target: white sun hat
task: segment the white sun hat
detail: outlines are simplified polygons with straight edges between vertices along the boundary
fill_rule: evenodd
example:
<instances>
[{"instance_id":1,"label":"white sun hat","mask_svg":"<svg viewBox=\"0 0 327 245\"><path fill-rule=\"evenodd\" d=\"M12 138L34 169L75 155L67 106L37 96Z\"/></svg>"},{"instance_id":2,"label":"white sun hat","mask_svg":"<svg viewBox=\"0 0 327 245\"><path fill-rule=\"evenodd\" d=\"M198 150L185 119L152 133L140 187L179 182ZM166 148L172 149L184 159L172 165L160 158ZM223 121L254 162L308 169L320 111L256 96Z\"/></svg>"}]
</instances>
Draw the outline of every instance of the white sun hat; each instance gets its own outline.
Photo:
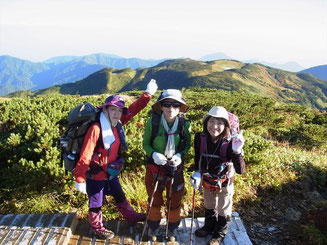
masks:
<instances>
[{"instance_id":1,"label":"white sun hat","mask_svg":"<svg viewBox=\"0 0 327 245\"><path fill-rule=\"evenodd\" d=\"M210 116L212 117L225 119L227 123L229 128L230 128L230 125L228 113L226 109L224 107L220 106L215 106L211 108L207 114L203 117L202 122L204 123L206 119Z\"/></svg>"},{"instance_id":2,"label":"white sun hat","mask_svg":"<svg viewBox=\"0 0 327 245\"><path fill-rule=\"evenodd\" d=\"M167 99L172 99L176 101L181 103L180 112L185 112L188 110L188 106L186 104L186 100L183 98L181 93L180 90L174 89L168 89L163 92L162 92L158 98L156 103L152 106L154 111L160 114L161 113L160 102L161 102Z\"/></svg>"}]
</instances>

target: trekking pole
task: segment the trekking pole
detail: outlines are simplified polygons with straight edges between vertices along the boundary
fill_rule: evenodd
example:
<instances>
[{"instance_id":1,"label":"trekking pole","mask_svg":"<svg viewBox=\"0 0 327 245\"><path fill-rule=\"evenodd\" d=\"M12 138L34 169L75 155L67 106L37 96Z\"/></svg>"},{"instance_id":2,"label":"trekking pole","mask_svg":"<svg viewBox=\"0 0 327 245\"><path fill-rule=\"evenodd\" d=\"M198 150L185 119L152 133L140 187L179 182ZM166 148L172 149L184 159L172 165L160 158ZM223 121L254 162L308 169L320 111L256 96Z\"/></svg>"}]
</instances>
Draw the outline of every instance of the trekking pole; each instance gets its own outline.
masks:
<instances>
[{"instance_id":1,"label":"trekking pole","mask_svg":"<svg viewBox=\"0 0 327 245\"><path fill-rule=\"evenodd\" d=\"M147 208L146 218L143 229L141 236L141 237L138 244L140 244L140 242L141 242L144 235L148 220L151 208L153 203L154 197L154 195L157 189L159 180L159 177L163 166L161 165L159 168L157 175L154 182L154 189L151 195L150 201Z\"/></svg>"},{"instance_id":2,"label":"trekking pole","mask_svg":"<svg viewBox=\"0 0 327 245\"><path fill-rule=\"evenodd\" d=\"M172 191L174 180L174 176L175 170L178 168L174 167L172 169L172 177L170 187L170 189L168 201L167 216L166 220L167 220L166 228L165 237L167 241L168 239L168 229L169 219L171 204L171 199L172 193L173 189Z\"/></svg>"},{"instance_id":3,"label":"trekking pole","mask_svg":"<svg viewBox=\"0 0 327 245\"><path fill-rule=\"evenodd\" d=\"M193 191L192 204L192 214L191 227L190 240L190 244L192 245L193 235L193 225L194 221L195 205L195 195L196 191L194 187Z\"/></svg>"}]
</instances>

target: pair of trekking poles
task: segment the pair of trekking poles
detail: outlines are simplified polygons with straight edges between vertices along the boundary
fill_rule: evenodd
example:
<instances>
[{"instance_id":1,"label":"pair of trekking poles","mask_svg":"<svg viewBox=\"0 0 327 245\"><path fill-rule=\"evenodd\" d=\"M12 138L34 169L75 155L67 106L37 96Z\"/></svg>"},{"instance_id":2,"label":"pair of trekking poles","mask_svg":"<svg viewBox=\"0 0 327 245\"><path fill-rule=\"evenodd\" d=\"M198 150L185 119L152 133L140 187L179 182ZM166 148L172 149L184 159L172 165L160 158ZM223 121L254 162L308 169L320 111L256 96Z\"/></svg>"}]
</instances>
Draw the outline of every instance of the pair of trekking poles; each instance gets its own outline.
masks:
<instances>
[{"instance_id":1,"label":"pair of trekking poles","mask_svg":"<svg viewBox=\"0 0 327 245\"><path fill-rule=\"evenodd\" d=\"M154 189L151 195L150 201L147 208L146 219L144 224L142 233L139 242L142 241L147 225L151 208L153 203L155 192L156 192L158 187L159 179L162 169L163 166L160 166L158 172L154 181ZM173 168L172 175L173 176L171 180L170 189L168 200L167 220L166 226L165 237L167 240L168 238L168 227L170 211L172 190L174 181L174 172L175 172L177 168ZM190 242L192 245L193 235L193 225L194 221L195 205L195 194L196 190L194 189L193 188L192 207L192 216L191 227Z\"/></svg>"}]
</instances>

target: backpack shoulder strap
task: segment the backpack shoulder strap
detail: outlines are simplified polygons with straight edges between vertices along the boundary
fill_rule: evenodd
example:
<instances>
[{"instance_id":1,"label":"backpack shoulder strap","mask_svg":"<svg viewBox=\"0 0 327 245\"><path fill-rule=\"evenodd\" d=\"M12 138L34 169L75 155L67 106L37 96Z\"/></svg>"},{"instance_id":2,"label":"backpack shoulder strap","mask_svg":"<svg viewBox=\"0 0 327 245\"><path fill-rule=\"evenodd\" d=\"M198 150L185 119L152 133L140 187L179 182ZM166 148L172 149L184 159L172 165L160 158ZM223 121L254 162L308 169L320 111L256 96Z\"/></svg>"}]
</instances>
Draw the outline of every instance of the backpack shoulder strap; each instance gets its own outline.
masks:
<instances>
[{"instance_id":1,"label":"backpack shoulder strap","mask_svg":"<svg viewBox=\"0 0 327 245\"><path fill-rule=\"evenodd\" d=\"M224 141L226 142L223 142L220 148L220 158L221 158L223 162L227 162L227 150L229 145L229 141Z\"/></svg>"},{"instance_id":2,"label":"backpack shoulder strap","mask_svg":"<svg viewBox=\"0 0 327 245\"><path fill-rule=\"evenodd\" d=\"M153 111L152 118L152 127L150 143L152 146L154 138L157 136L159 129L160 122L161 116L158 114L154 112Z\"/></svg>"},{"instance_id":3,"label":"backpack shoulder strap","mask_svg":"<svg viewBox=\"0 0 327 245\"><path fill-rule=\"evenodd\" d=\"M100 148L103 147L102 133L101 126L101 124L100 127L100 133L98 138L97 141L96 145L94 149L94 153L98 154ZM98 123L100 124L100 122L98 121L93 122L90 126L91 127L94 123Z\"/></svg>"},{"instance_id":4,"label":"backpack shoulder strap","mask_svg":"<svg viewBox=\"0 0 327 245\"><path fill-rule=\"evenodd\" d=\"M179 116L179 120L177 129L179 133L180 137L185 137L185 124L186 120L183 115L179 115L178 118Z\"/></svg>"},{"instance_id":5,"label":"backpack shoulder strap","mask_svg":"<svg viewBox=\"0 0 327 245\"><path fill-rule=\"evenodd\" d=\"M126 145L124 132L120 132L123 130L123 126L121 122L118 122L118 123L116 127L118 134L120 138L121 143L119 147L119 151L118 154L121 155L123 149L127 150L127 145Z\"/></svg>"},{"instance_id":6,"label":"backpack shoulder strap","mask_svg":"<svg viewBox=\"0 0 327 245\"><path fill-rule=\"evenodd\" d=\"M202 159L203 154L205 154L207 145L207 137L205 133L203 132L201 132L200 135L200 150L199 154L200 156L198 164L198 169L202 171L201 169L201 165Z\"/></svg>"},{"instance_id":7,"label":"backpack shoulder strap","mask_svg":"<svg viewBox=\"0 0 327 245\"><path fill-rule=\"evenodd\" d=\"M102 133L101 129L100 131L99 138L98 138L96 146L94 150L95 153L97 153L101 147L103 147Z\"/></svg>"},{"instance_id":8,"label":"backpack shoulder strap","mask_svg":"<svg viewBox=\"0 0 327 245\"><path fill-rule=\"evenodd\" d=\"M207 136L206 137L205 133L201 132L203 133L200 133L200 155L205 153L206 152Z\"/></svg>"},{"instance_id":9,"label":"backpack shoulder strap","mask_svg":"<svg viewBox=\"0 0 327 245\"><path fill-rule=\"evenodd\" d=\"M180 142L177 149L178 149L178 152L182 152L185 149L187 142L186 134L185 129L185 125L187 121L191 121L187 119L186 119L183 114L180 114L179 116L179 120L177 129L180 137Z\"/></svg>"}]
</instances>

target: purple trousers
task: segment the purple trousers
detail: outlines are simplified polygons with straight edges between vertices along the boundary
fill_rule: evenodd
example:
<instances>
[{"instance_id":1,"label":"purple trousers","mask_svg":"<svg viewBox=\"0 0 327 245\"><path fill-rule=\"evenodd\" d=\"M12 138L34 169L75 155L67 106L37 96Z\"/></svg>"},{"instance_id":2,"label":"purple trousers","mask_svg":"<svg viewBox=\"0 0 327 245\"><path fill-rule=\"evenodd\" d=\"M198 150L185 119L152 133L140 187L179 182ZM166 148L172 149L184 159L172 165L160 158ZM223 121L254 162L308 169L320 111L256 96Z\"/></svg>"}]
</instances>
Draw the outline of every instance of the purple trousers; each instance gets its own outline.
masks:
<instances>
[{"instance_id":1,"label":"purple trousers","mask_svg":"<svg viewBox=\"0 0 327 245\"><path fill-rule=\"evenodd\" d=\"M120 203L124 201L126 199L120 183L118 178L116 177L110 180L97 180L87 179L86 184L87 193L89 198L89 208L98 208L102 207L105 195L112 195L115 199L116 203Z\"/></svg>"},{"instance_id":2,"label":"purple trousers","mask_svg":"<svg viewBox=\"0 0 327 245\"><path fill-rule=\"evenodd\" d=\"M122 214L124 218L129 222L134 223L144 219L145 216L141 213L137 213L130 204L126 198L118 178L116 177L110 180L97 180L87 179L86 186L87 192L89 199L89 208L91 213L95 212L100 215L101 208L103 204L104 198L107 195L112 195L116 201L116 205L118 209ZM102 214L100 219L94 219L99 216L90 215L91 219L90 218L90 223L99 224L102 222ZM94 230L101 230L103 226L91 225Z\"/></svg>"}]
</instances>

